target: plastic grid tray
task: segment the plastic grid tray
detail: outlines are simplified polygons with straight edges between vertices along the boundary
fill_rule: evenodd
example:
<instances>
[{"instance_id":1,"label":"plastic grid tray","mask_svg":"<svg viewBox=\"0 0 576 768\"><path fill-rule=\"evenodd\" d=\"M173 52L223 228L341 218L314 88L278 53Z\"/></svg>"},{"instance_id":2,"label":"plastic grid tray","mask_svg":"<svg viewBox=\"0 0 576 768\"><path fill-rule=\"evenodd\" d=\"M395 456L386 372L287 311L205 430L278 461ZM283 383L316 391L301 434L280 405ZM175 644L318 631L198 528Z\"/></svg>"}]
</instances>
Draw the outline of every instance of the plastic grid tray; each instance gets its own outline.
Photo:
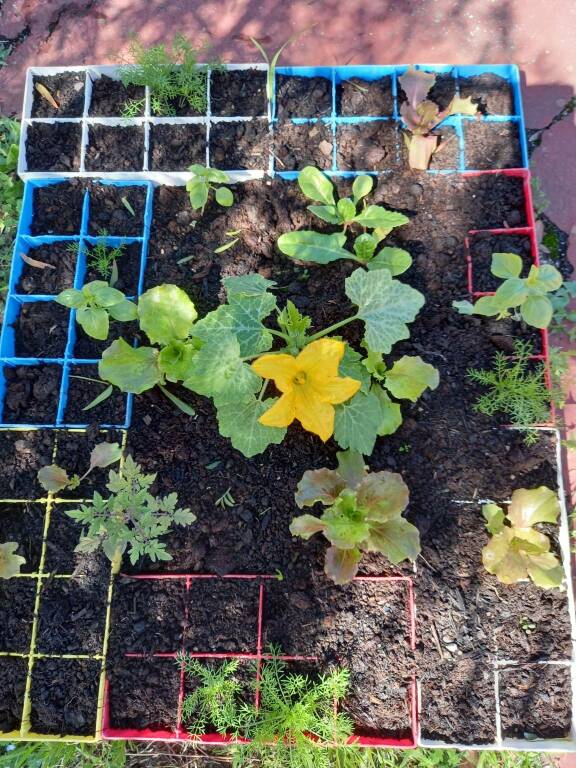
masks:
<instances>
[{"instance_id":1,"label":"plastic grid tray","mask_svg":"<svg viewBox=\"0 0 576 768\"><path fill-rule=\"evenodd\" d=\"M37 650L38 630L43 586L53 580L70 580L74 577L72 573L49 571L45 569L47 550L53 534L50 528L53 513L61 504L80 503L87 500L78 497L62 498L49 492L48 494L32 500L18 499L2 499L0 503L18 508L28 503L42 505L44 510L43 517L42 540L39 566L35 572L19 574L13 578L19 582L28 582L35 585L35 595L30 644L27 652L13 652L0 648L0 663L5 659L23 659L27 665L25 689L19 729L8 732L0 732L0 740L19 741L43 741L54 740L80 742L93 742L101 738L105 677L105 663L110 625L110 609L113 581L113 573L118 570L119 563L111 564L110 582L105 586L106 610L102 646L98 653L90 654L68 654L42 653ZM35 662L40 659L59 659L87 661L98 663L99 673L95 731L92 735L43 733L34 731L31 724L33 671ZM53 461L57 461L60 433L56 431L53 452ZM122 449L126 446L127 434L124 430L122 438Z\"/></svg>"},{"instance_id":2,"label":"plastic grid tray","mask_svg":"<svg viewBox=\"0 0 576 768\"><path fill-rule=\"evenodd\" d=\"M103 74L117 79L119 67L86 66L82 67L45 67L28 69L25 87L18 173L23 178L66 177L96 177L121 179L146 178L162 183L183 184L190 175L184 170L164 171L151 170L149 153L151 126L165 124L202 124L206 130L206 166L211 164L210 135L211 126L222 122L265 121L271 138L278 121L275 112L276 88L272 100L272 114L253 117L242 116L218 117L212 115L210 95L210 71L208 75L208 102L206 115L198 117L154 117L150 110L150 93L146 87L145 110L143 117L131 118L109 117L90 117L89 112L93 80ZM327 172L345 176L363 172L376 173L374 168L352 171L340 168L337 159L337 130L339 126L391 120L397 127L401 125L398 106L398 77L407 69L407 65L389 66L363 65L331 67L277 67L275 76L323 77L330 81L331 93L331 115L318 118L293 117L288 120L296 124L321 121L330 127L332 138L332 166ZM26 144L28 127L33 123L73 122L81 126L81 156L79 170L72 172L54 172L28 171L26 159ZM95 124L126 126L135 125L144 127L144 149L141 170L120 172L86 171L85 160L90 126ZM81 118L31 118L34 76L62 74L67 72L85 73L84 111ZM374 80L385 76L391 76L394 107L391 115L346 117L337 113L336 89L342 81L353 77ZM513 91L515 108L513 115L490 115L479 118L487 123L510 122L518 126L522 166L528 168L528 150L521 96L519 71L515 65L478 65L458 66L421 64L418 68L439 74L448 74L455 79L455 92L459 94L460 84L466 78L486 74L498 75L508 82ZM267 165L246 170L240 169L228 171L233 181L277 174L286 178L295 178L298 172L282 170L275 161L274 153L271 148ZM451 170L431 170L430 173L476 170L466 166L464 124L478 118L456 115L445 120L443 125L452 127L458 139L459 166ZM265 64L229 64L227 70L250 69L268 71ZM399 135L397 153L401 150Z\"/></svg>"},{"instance_id":3,"label":"plastic grid tray","mask_svg":"<svg viewBox=\"0 0 576 768\"><path fill-rule=\"evenodd\" d=\"M272 656L263 650L264 618L264 606L266 598L266 584L277 579L272 575L229 575L221 577L207 574L144 574L135 576L125 576L131 580L154 581L185 581L187 592L194 580L225 580L231 582L243 580L256 581L258 585L257 631L254 652L219 653L211 652L187 652L192 658L221 660L236 659L255 662L255 707L259 705L258 683L263 663ZM102 735L104 739L174 741L187 741L191 739L206 744L219 744L235 742L231 736L214 733L190 735L182 721L182 708L185 692L185 672L181 670L177 705L174 714L174 727L168 730L124 728L113 728L110 723L110 682L106 681L103 709ZM350 737L350 742L363 746L414 748L417 723L416 698L416 681L414 676L408 691L408 707L412 732L412 738L389 738L359 735ZM358 576L354 580L359 582L402 583L406 589L407 640L413 652L416 644L416 623L412 579L408 577ZM124 653L125 658L137 660L164 659L176 660L179 651L156 653ZM299 661L314 662L318 659L313 656L299 656L281 655L280 659L288 664ZM185 611L184 625L188 619Z\"/></svg>"},{"instance_id":4,"label":"plastic grid tray","mask_svg":"<svg viewBox=\"0 0 576 768\"><path fill-rule=\"evenodd\" d=\"M86 270L86 258L85 247L102 240L110 246L137 244L140 248L140 256L138 284L136 295L128 298L135 298L142 294L152 212L153 185L146 181L133 181L129 185L118 181L105 181L99 182L127 188L137 186L146 188L146 202L141 237L93 237L89 235L90 197L89 191L85 190L80 231L75 236L44 235L34 237L30 233L34 213L33 206L34 190L40 187L60 183L56 179L38 179L26 183L21 217L17 233L6 301L6 307L0 341L0 406L2 408L6 391L6 383L3 371L5 367L55 365L61 369L60 392L56 417L52 423L30 425L7 423L0 416L0 427L30 426L79 428L88 426L88 423L79 424L66 422L65 414L67 402L70 370L73 366L97 365L98 359L76 358L74 354L78 326L75 318L76 310L70 310L66 345L61 356L53 358L17 357L15 349L15 331L13 326L24 303L52 301L56 297L44 294L18 294L17 287L24 263L20 255L37 246L62 242L78 243L79 249L73 286L78 289L82 287ZM126 427L130 424L133 395L129 394L125 398L125 415L123 421L117 424L102 424L103 427Z\"/></svg>"}]
</instances>

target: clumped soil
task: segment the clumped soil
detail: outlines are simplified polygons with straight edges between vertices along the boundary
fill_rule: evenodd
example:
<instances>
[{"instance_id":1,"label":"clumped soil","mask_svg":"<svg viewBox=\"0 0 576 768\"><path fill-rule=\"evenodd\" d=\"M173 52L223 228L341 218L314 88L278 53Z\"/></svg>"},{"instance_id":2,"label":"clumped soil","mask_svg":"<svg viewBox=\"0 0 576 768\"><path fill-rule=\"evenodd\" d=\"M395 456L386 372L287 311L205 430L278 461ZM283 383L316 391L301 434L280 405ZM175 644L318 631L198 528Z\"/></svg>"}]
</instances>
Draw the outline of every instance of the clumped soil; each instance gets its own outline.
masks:
<instances>
[{"instance_id":1,"label":"clumped soil","mask_svg":"<svg viewBox=\"0 0 576 768\"><path fill-rule=\"evenodd\" d=\"M104 230L111 236L122 237L128 236L133 237L142 236L143 232L147 187L142 185L128 183L123 185L88 182L89 200L88 235L97 236ZM124 205L123 198L127 200L133 210L134 214Z\"/></svg>"},{"instance_id":2,"label":"clumped soil","mask_svg":"<svg viewBox=\"0 0 576 768\"><path fill-rule=\"evenodd\" d=\"M400 145L401 137L395 122L389 121L372 121L364 123L347 125L338 125L336 129L337 157L337 166L340 171L377 171L397 169L401 166L400 151Z\"/></svg>"},{"instance_id":3,"label":"clumped soil","mask_svg":"<svg viewBox=\"0 0 576 768\"><path fill-rule=\"evenodd\" d=\"M31 113L31 117L48 118L64 118L81 117L84 109L85 76L83 72L75 73L61 73L53 76L34 76L33 99ZM58 105L57 109L37 89L37 84L45 87Z\"/></svg>"},{"instance_id":4,"label":"clumped soil","mask_svg":"<svg viewBox=\"0 0 576 768\"><path fill-rule=\"evenodd\" d=\"M84 183L78 179L73 179L66 181L33 188L33 216L31 224L31 235L76 235L80 234L82 212L84 197Z\"/></svg>"},{"instance_id":5,"label":"clumped soil","mask_svg":"<svg viewBox=\"0 0 576 768\"><path fill-rule=\"evenodd\" d=\"M332 169L333 141L331 127L321 122L298 124L287 121L276 125L273 137L273 150L275 167L276 171L287 171L300 170L309 164L324 170Z\"/></svg>"},{"instance_id":6,"label":"clumped soil","mask_svg":"<svg viewBox=\"0 0 576 768\"><path fill-rule=\"evenodd\" d=\"M210 126L210 165L225 170L268 170L269 164L270 134L267 121L257 119L249 121L217 123L212 122Z\"/></svg>"},{"instance_id":7,"label":"clumped soil","mask_svg":"<svg viewBox=\"0 0 576 768\"><path fill-rule=\"evenodd\" d=\"M59 242L55 243L43 244L28 250L27 257L49 266L43 268L29 264L23 259L21 274L16 287L16 294L56 295L65 289L73 287L77 257L76 251L69 248L70 242Z\"/></svg>"},{"instance_id":8,"label":"clumped soil","mask_svg":"<svg viewBox=\"0 0 576 768\"><path fill-rule=\"evenodd\" d=\"M27 127L26 142L26 152L27 170L32 171L50 171L71 172L80 170L81 144L82 127L79 123L71 122L49 123L33 123Z\"/></svg>"},{"instance_id":9,"label":"clumped soil","mask_svg":"<svg viewBox=\"0 0 576 768\"><path fill-rule=\"evenodd\" d=\"M480 113L486 115L511 115L515 114L514 96L512 87L506 79L496 74L486 73L485 74L463 78L459 78L460 97L465 98L471 96L473 103L477 104Z\"/></svg>"},{"instance_id":10,"label":"clumped soil","mask_svg":"<svg viewBox=\"0 0 576 768\"><path fill-rule=\"evenodd\" d=\"M0 732L7 733L20 728L26 683L28 660L23 658L5 657L0 659L0 688L3 694L0 703Z\"/></svg>"},{"instance_id":11,"label":"clumped soil","mask_svg":"<svg viewBox=\"0 0 576 768\"><path fill-rule=\"evenodd\" d=\"M125 86L121 81L102 74L101 76L92 80L92 94L88 112L90 116L103 117L121 117L127 102L143 100L145 95L145 87L134 85ZM144 114L144 103L136 116L140 116Z\"/></svg>"},{"instance_id":12,"label":"clumped soil","mask_svg":"<svg viewBox=\"0 0 576 768\"><path fill-rule=\"evenodd\" d=\"M324 77L312 77L277 75L276 80L276 111L278 119L299 118L313 118L329 116L332 110L332 92L331 81Z\"/></svg>"},{"instance_id":13,"label":"clumped soil","mask_svg":"<svg viewBox=\"0 0 576 768\"><path fill-rule=\"evenodd\" d=\"M144 128L140 126L116 126L96 124L89 127L88 145L86 150L85 167L86 171L141 171L143 167L144 153Z\"/></svg>"},{"instance_id":14,"label":"clumped soil","mask_svg":"<svg viewBox=\"0 0 576 768\"><path fill-rule=\"evenodd\" d=\"M38 424L53 424L56 418L59 398L62 370L59 365L39 365L35 366L7 366L3 369L6 382L6 390L4 399L3 420L7 423Z\"/></svg>"},{"instance_id":15,"label":"clumped soil","mask_svg":"<svg viewBox=\"0 0 576 768\"><path fill-rule=\"evenodd\" d=\"M7 499L33 499L42 497L45 493L37 479L37 473L42 467L51 463L54 447L54 432L50 430L34 430L32 431L0 431L0 460L3 470L0 474L0 498Z\"/></svg>"},{"instance_id":16,"label":"clumped soil","mask_svg":"<svg viewBox=\"0 0 576 768\"><path fill-rule=\"evenodd\" d=\"M266 87L267 72L254 69L242 70L212 71L210 78L210 92L211 114L215 116L261 116L266 115L267 108Z\"/></svg>"},{"instance_id":17,"label":"clumped soil","mask_svg":"<svg viewBox=\"0 0 576 768\"><path fill-rule=\"evenodd\" d=\"M68 394L64 416L66 424L124 424L126 416L126 396L117 389L101 403L86 411L82 410L107 389L107 383L101 384L97 365L71 365L69 371ZM85 378L95 379L97 381L89 381Z\"/></svg>"},{"instance_id":18,"label":"clumped soil","mask_svg":"<svg viewBox=\"0 0 576 768\"><path fill-rule=\"evenodd\" d=\"M3 580L0 584L0 651L11 653L28 653L30 648L33 615L36 590L36 579L19 578L15 579Z\"/></svg>"},{"instance_id":19,"label":"clumped soil","mask_svg":"<svg viewBox=\"0 0 576 768\"><path fill-rule=\"evenodd\" d=\"M30 718L32 729L35 733L77 735L93 735L95 731L97 708L97 699L101 662L96 660L58 659L36 659L32 673L31 699L32 703Z\"/></svg>"},{"instance_id":20,"label":"clumped soil","mask_svg":"<svg viewBox=\"0 0 576 768\"><path fill-rule=\"evenodd\" d=\"M142 243L137 243L123 244L122 245L121 255L115 260L118 277L113 287L123 292L126 297L136 296L138 288L141 261ZM93 253L95 246L90 244L86 249L86 272L83 279L83 283L98 280L110 281L112 264L109 270L99 270L96 258ZM108 252L114 246L107 245Z\"/></svg>"},{"instance_id":21,"label":"clumped soil","mask_svg":"<svg viewBox=\"0 0 576 768\"><path fill-rule=\"evenodd\" d=\"M175 171L186 171L190 165L195 164L206 165L206 125L196 123L182 125L170 124L151 124L150 141L150 170Z\"/></svg>"},{"instance_id":22,"label":"clumped soil","mask_svg":"<svg viewBox=\"0 0 576 768\"><path fill-rule=\"evenodd\" d=\"M15 552L19 556L24 557L26 562L20 567L20 573L38 573L41 555L44 526L45 505L29 503L11 503L1 502L0 507L0 542L16 542L18 546Z\"/></svg>"},{"instance_id":23,"label":"clumped soil","mask_svg":"<svg viewBox=\"0 0 576 768\"><path fill-rule=\"evenodd\" d=\"M495 291L502 283L502 279L492 275L491 271L492 255L496 253L514 253L521 257L523 264L521 276L526 278L530 269L534 263L530 239L528 235L494 235L490 233L482 233L469 236L469 249L472 265L472 284L474 292L486 292Z\"/></svg>"},{"instance_id":24,"label":"clumped soil","mask_svg":"<svg viewBox=\"0 0 576 768\"><path fill-rule=\"evenodd\" d=\"M394 103L392 89L392 77L388 75L375 80L367 80L355 77L343 81L336 86L336 114L343 116L371 116L375 117L392 116L394 109Z\"/></svg>"},{"instance_id":25,"label":"clumped soil","mask_svg":"<svg viewBox=\"0 0 576 768\"><path fill-rule=\"evenodd\" d=\"M66 510L75 510L79 508L79 504L58 502L52 506L50 514L50 521L47 534L44 567L44 572L59 574L80 574L91 568L104 568L107 562L105 556L101 550L88 554L78 553L74 551L79 542L84 526L74 520L66 514Z\"/></svg>"},{"instance_id":26,"label":"clumped soil","mask_svg":"<svg viewBox=\"0 0 576 768\"><path fill-rule=\"evenodd\" d=\"M518 168L522 166L522 157L518 124L511 122L492 122L473 120L464 120L463 124L465 156L465 168L471 170L480 170Z\"/></svg>"},{"instance_id":27,"label":"clumped soil","mask_svg":"<svg viewBox=\"0 0 576 768\"><path fill-rule=\"evenodd\" d=\"M63 358L67 342L69 310L65 307L53 301L40 301L22 303L18 316L13 324L15 335L15 356L30 358Z\"/></svg>"},{"instance_id":28,"label":"clumped soil","mask_svg":"<svg viewBox=\"0 0 576 768\"><path fill-rule=\"evenodd\" d=\"M128 343L132 344L136 335L137 325L135 322L125 322L110 320L108 338L105 340L98 340L91 337L76 323L75 328L76 340L74 346L73 352L75 360L99 360L104 350L111 345L113 341L121 337L125 339Z\"/></svg>"},{"instance_id":29,"label":"clumped soil","mask_svg":"<svg viewBox=\"0 0 576 768\"><path fill-rule=\"evenodd\" d=\"M564 738L569 735L571 724L571 689L570 668L558 666L528 666L500 670L500 705L503 737L525 738L541 738L545 739Z\"/></svg>"}]
</instances>

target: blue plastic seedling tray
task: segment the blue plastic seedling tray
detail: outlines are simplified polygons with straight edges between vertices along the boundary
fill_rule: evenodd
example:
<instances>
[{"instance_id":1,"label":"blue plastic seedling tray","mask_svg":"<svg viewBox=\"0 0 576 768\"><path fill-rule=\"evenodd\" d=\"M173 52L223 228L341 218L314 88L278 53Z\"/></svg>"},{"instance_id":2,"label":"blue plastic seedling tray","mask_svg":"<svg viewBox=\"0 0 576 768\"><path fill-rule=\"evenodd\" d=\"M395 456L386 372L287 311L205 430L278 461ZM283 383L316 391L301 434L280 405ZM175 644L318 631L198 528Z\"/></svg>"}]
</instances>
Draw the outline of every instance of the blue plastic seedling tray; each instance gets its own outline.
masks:
<instances>
[{"instance_id":1,"label":"blue plastic seedling tray","mask_svg":"<svg viewBox=\"0 0 576 768\"><path fill-rule=\"evenodd\" d=\"M82 287L87 268L86 262L85 245L91 245L102 240L112 246L135 243L141 245L137 296L128 297L134 299L142 293L152 213L153 184L148 181L121 182L117 181L102 181L97 183L126 187L143 186L147 190L142 232L139 237L121 237L111 236L104 238L90 236L88 226L90 214L90 194L88 190L84 194L80 231L73 236L47 235L32 236L31 225L34 214L34 189L63 182L53 179L39 179L26 182L25 186L22 211L16 239L8 289L3 327L0 337L0 404L1 410L0 427L86 428L91 415L88 410L86 423L67 422L65 416L71 367L97 365L98 359L75 358L74 353L77 328L74 309L70 311L66 344L61 357L52 358L17 357L15 351L15 333L13 325L19 314L24 303L55 300L55 295L37 294L18 294L17 287L24 264L20 254L27 253L37 246L59 242L74 242L80 245L73 286L78 289ZM56 415L53 422L40 424L5 422L4 401L6 390L4 369L8 367L54 365L61 369L60 390ZM130 425L133 395L128 394L125 399L125 415L122 423L102 424L104 428L126 428Z\"/></svg>"}]
</instances>

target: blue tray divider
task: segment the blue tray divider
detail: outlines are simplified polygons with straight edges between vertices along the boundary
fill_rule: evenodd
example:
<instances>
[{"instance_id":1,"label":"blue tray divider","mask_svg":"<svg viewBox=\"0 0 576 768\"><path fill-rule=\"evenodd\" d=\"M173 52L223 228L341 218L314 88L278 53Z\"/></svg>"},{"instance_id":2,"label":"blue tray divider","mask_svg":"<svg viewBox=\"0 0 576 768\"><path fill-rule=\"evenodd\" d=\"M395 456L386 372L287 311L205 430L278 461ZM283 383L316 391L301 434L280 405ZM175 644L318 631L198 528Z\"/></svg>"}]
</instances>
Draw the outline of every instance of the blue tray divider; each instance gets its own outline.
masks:
<instances>
[{"instance_id":1,"label":"blue tray divider","mask_svg":"<svg viewBox=\"0 0 576 768\"><path fill-rule=\"evenodd\" d=\"M137 294L138 292L138 297L144 292L145 276L147 261L148 248L153 214L153 207L154 185L150 182L146 182L147 189L144 216L143 239L141 254L141 260Z\"/></svg>"}]
</instances>

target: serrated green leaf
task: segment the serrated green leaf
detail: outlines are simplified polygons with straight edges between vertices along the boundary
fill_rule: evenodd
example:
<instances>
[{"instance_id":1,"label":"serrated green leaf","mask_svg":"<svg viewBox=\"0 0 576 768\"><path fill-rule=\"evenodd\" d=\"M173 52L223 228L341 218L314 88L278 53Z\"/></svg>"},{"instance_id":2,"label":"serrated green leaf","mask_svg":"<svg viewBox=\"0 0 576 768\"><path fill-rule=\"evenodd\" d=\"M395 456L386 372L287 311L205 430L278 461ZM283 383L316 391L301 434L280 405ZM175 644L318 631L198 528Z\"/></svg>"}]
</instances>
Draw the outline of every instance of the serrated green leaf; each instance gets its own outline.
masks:
<instances>
[{"instance_id":1,"label":"serrated green leaf","mask_svg":"<svg viewBox=\"0 0 576 768\"><path fill-rule=\"evenodd\" d=\"M394 277L405 272L412 264L412 258L406 250L394 247L384 247L370 260L367 266L369 270L388 269Z\"/></svg>"},{"instance_id":2,"label":"serrated green leaf","mask_svg":"<svg viewBox=\"0 0 576 768\"><path fill-rule=\"evenodd\" d=\"M385 385L389 392L398 399L408 399L415 403L427 388L434 389L439 385L439 374L436 368L425 362L418 356L402 356L386 374Z\"/></svg>"},{"instance_id":3,"label":"serrated green leaf","mask_svg":"<svg viewBox=\"0 0 576 768\"><path fill-rule=\"evenodd\" d=\"M346 238L342 233L326 234L305 230L287 232L279 237L277 244L281 252L290 257L303 261L308 261L321 264L326 264L339 259L351 259L351 254L343 247Z\"/></svg>"},{"instance_id":4,"label":"serrated green leaf","mask_svg":"<svg viewBox=\"0 0 576 768\"><path fill-rule=\"evenodd\" d=\"M339 375L343 377L349 377L357 380L361 382L361 391L368 392L370 387L371 377L369 372L366 368L363 363L362 355L355 350L348 344L347 344L341 361L339 365Z\"/></svg>"},{"instance_id":5,"label":"serrated green leaf","mask_svg":"<svg viewBox=\"0 0 576 768\"><path fill-rule=\"evenodd\" d=\"M346 483L338 471L325 468L315 470L307 470L298 484L295 496L295 500L298 507L309 506L321 501L325 505L334 503L342 490L346 487Z\"/></svg>"},{"instance_id":6,"label":"serrated green leaf","mask_svg":"<svg viewBox=\"0 0 576 768\"><path fill-rule=\"evenodd\" d=\"M232 334L237 338L240 345L240 352L243 357L248 357L271 349L273 339L272 335L261 322L276 309L276 297L269 293L262 293L258 295L240 297L236 295L229 297L230 304L222 305L207 315L194 326L194 336L204 341L209 341Z\"/></svg>"},{"instance_id":7,"label":"serrated green leaf","mask_svg":"<svg viewBox=\"0 0 576 768\"><path fill-rule=\"evenodd\" d=\"M304 195L313 200L329 205L334 205L334 196L333 185L329 178L323 174L320 170L312 166L307 166L299 173L298 180L298 184Z\"/></svg>"},{"instance_id":8,"label":"serrated green leaf","mask_svg":"<svg viewBox=\"0 0 576 768\"><path fill-rule=\"evenodd\" d=\"M162 382L163 377L158 365L158 351L150 347L132 348L124 339L120 338L112 343L103 353L98 368L100 378L118 387L121 391L139 394Z\"/></svg>"},{"instance_id":9,"label":"serrated green leaf","mask_svg":"<svg viewBox=\"0 0 576 768\"><path fill-rule=\"evenodd\" d=\"M268 279L257 273L251 273L247 274L229 277L224 278L222 282L227 294L228 301L235 297L254 296L259 296L275 286L276 282Z\"/></svg>"},{"instance_id":10,"label":"serrated green leaf","mask_svg":"<svg viewBox=\"0 0 576 768\"><path fill-rule=\"evenodd\" d=\"M270 445L281 443L286 433L286 428L268 427L260 424L258 420L276 401L277 397L259 402L254 396L242 402L233 402L228 405L218 406L217 413L220 435L230 438L233 446L248 458L261 453Z\"/></svg>"},{"instance_id":11,"label":"serrated green leaf","mask_svg":"<svg viewBox=\"0 0 576 768\"><path fill-rule=\"evenodd\" d=\"M367 394L361 391L346 403L335 406L335 421L334 438L341 448L356 451L364 455L368 455L372 453L378 432L382 422L382 412L378 398L372 393Z\"/></svg>"}]
</instances>

